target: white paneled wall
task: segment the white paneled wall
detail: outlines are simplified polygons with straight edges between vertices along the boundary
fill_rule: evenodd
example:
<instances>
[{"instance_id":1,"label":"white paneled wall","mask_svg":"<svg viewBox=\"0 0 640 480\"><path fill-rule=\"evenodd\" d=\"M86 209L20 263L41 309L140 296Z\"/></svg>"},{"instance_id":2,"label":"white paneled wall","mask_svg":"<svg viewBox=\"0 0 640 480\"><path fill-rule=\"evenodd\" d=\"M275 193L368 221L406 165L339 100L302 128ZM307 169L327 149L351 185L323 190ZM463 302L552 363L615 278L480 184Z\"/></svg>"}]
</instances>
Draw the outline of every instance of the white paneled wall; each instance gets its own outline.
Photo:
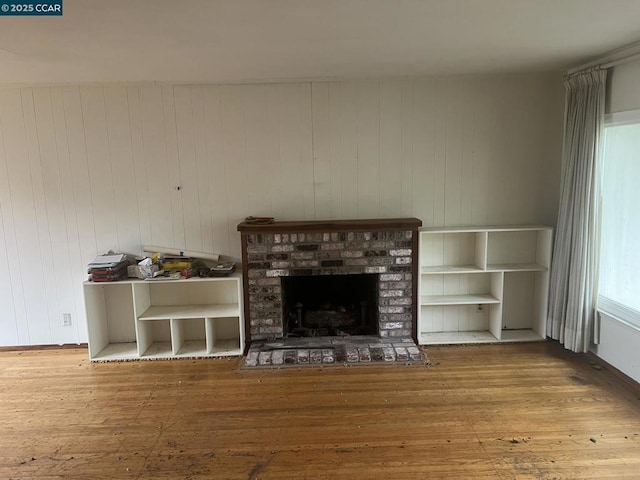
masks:
<instances>
[{"instance_id":1,"label":"white paneled wall","mask_svg":"<svg viewBox=\"0 0 640 480\"><path fill-rule=\"evenodd\" d=\"M272 215L282 220L416 216L427 226L439 226L532 223L554 223L559 179L563 87L557 74L526 75L244 85L143 85L0 89L0 267L4 273L0 279L0 346L86 342L86 333L81 284L86 278L85 265L97 254L111 249L140 254L143 243L240 256L240 240L235 226L247 215ZM62 327L62 313L72 313L72 327Z\"/></svg>"}]
</instances>

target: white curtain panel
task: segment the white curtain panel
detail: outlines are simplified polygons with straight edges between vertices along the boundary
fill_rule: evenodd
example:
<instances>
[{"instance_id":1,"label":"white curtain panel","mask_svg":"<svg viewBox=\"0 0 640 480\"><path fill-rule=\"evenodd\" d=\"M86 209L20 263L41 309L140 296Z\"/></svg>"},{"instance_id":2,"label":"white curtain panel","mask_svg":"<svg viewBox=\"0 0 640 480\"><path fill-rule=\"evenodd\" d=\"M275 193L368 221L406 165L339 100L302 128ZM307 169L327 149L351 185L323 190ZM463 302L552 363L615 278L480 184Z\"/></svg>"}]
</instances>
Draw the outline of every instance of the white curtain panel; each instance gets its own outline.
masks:
<instances>
[{"instance_id":1,"label":"white curtain panel","mask_svg":"<svg viewBox=\"0 0 640 480\"><path fill-rule=\"evenodd\" d=\"M566 93L564 147L559 212L550 277L550 291L547 324L547 335L561 342L566 348L575 352L586 352L589 348L593 326L597 279L599 240L599 221L597 197L601 139L603 129L607 70L595 68L572 75L565 79Z\"/></svg>"}]
</instances>

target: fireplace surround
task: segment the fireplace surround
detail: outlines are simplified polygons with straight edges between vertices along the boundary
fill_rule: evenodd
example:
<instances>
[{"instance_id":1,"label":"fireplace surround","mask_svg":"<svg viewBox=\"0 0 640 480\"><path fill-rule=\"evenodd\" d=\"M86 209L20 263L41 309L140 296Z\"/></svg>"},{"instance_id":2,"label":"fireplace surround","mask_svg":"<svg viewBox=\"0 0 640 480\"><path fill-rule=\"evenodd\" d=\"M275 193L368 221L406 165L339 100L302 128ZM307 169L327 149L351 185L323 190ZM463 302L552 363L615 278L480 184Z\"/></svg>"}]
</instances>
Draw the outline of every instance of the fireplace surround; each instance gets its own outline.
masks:
<instances>
[{"instance_id":1,"label":"fireplace surround","mask_svg":"<svg viewBox=\"0 0 640 480\"><path fill-rule=\"evenodd\" d=\"M265 224L240 223L237 228L241 232L244 287L245 329L247 341L287 337L286 318L290 314L284 304L282 278L318 276L333 276L374 274L376 278L375 318L377 323L376 336L417 339L417 231L423 222L415 218L389 219L280 222Z\"/></svg>"}]
</instances>

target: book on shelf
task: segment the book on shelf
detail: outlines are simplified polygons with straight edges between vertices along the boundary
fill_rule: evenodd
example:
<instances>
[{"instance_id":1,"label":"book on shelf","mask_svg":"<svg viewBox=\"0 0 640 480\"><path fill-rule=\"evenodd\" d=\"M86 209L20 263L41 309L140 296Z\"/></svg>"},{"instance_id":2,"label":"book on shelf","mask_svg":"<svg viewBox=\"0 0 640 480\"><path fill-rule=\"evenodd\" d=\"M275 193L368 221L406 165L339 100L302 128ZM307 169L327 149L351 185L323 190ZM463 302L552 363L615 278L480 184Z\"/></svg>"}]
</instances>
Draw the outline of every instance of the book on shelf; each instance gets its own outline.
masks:
<instances>
[{"instance_id":1,"label":"book on shelf","mask_svg":"<svg viewBox=\"0 0 640 480\"><path fill-rule=\"evenodd\" d=\"M125 263L123 267L119 268L97 269L91 269L89 272L89 280L95 282L101 282L114 281L123 279L127 277L127 264Z\"/></svg>"}]
</instances>

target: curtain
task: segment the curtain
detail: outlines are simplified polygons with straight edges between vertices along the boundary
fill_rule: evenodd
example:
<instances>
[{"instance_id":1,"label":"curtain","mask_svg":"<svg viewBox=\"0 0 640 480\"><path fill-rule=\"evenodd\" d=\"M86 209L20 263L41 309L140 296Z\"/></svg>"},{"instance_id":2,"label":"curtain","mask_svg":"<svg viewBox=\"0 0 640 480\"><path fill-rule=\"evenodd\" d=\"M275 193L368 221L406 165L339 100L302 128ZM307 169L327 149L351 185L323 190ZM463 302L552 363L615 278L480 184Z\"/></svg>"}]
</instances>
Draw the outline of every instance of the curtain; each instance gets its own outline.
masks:
<instances>
[{"instance_id":1,"label":"curtain","mask_svg":"<svg viewBox=\"0 0 640 480\"><path fill-rule=\"evenodd\" d=\"M550 276L550 290L547 323L547 335L561 342L566 348L575 352L587 352L589 347L594 324L599 246L598 179L601 141L604 119L606 76L606 69L595 68L572 75L565 79L566 95L563 158L559 211Z\"/></svg>"}]
</instances>

